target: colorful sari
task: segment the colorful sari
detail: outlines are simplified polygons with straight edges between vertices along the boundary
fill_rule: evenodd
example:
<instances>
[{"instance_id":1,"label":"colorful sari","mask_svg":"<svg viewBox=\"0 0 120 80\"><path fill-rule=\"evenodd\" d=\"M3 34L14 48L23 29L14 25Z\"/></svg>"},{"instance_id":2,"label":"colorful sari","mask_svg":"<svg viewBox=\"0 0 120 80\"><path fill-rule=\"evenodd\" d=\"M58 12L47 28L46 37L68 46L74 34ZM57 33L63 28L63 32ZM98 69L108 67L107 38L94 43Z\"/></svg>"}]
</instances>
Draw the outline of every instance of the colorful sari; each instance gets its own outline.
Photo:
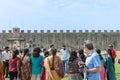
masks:
<instances>
[{"instance_id":1,"label":"colorful sari","mask_svg":"<svg viewBox=\"0 0 120 80\"><path fill-rule=\"evenodd\" d=\"M5 80L3 70L3 65L1 59L0 61L0 80Z\"/></svg>"},{"instance_id":2,"label":"colorful sari","mask_svg":"<svg viewBox=\"0 0 120 80\"><path fill-rule=\"evenodd\" d=\"M19 60L18 67L18 76L17 80L30 80L31 78L30 65L30 60L28 56L25 56L23 60L22 61L22 65Z\"/></svg>"}]
</instances>

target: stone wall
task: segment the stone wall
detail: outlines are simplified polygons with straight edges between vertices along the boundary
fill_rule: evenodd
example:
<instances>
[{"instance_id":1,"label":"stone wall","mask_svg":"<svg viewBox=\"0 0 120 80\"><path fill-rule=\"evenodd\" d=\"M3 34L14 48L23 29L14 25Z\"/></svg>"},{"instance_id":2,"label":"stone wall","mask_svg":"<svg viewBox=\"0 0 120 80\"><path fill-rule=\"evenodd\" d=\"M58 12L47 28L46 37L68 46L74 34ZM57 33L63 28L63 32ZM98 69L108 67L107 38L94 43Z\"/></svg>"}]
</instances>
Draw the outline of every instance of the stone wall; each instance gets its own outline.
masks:
<instances>
[{"instance_id":1,"label":"stone wall","mask_svg":"<svg viewBox=\"0 0 120 80\"><path fill-rule=\"evenodd\" d=\"M68 47L71 48L83 48L83 42L88 39L92 40L94 44L95 48L99 48L103 50L103 49L107 49L109 44L112 43L114 45L115 49L120 50L120 31L118 30L115 31L111 30L110 31L104 30L105 31L97 30L99 31L91 30L92 31L86 30L84 31L80 30L76 31L76 30L71 31L69 30L64 31L64 30L57 31L57 30L50 31L50 30L45 31L43 30L37 31L39 30L35 30L32 32L31 30L27 30L27 32L23 31L25 30L20 30L20 33L13 33L13 30L9 30L8 32L4 30L0 33L0 48L2 48L4 46L8 45L8 43L7 39L9 38L16 37L24 38L25 40L25 45L24 45L26 48L26 44L29 43L32 47L36 47L37 46L42 47L49 48L49 46L51 43L55 44L56 47L59 48L64 44Z\"/></svg>"}]
</instances>

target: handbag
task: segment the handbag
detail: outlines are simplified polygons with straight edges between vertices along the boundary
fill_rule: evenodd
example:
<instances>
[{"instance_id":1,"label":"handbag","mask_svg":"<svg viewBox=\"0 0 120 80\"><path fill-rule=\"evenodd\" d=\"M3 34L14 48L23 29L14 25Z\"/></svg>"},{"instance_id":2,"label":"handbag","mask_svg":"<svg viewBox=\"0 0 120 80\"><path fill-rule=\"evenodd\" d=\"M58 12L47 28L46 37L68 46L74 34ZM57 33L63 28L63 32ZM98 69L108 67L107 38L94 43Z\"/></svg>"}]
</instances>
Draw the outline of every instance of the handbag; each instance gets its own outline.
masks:
<instances>
[{"instance_id":1,"label":"handbag","mask_svg":"<svg viewBox=\"0 0 120 80\"><path fill-rule=\"evenodd\" d=\"M64 68L62 62L61 63L59 59L58 62L55 66L55 70L60 77L63 78L64 76Z\"/></svg>"},{"instance_id":2,"label":"handbag","mask_svg":"<svg viewBox=\"0 0 120 80\"><path fill-rule=\"evenodd\" d=\"M63 78L64 76L64 68L62 62L60 62L59 56L58 58L57 56L58 60L57 64L54 65L54 57L53 55L52 63L51 70L55 70L60 77Z\"/></svg>"}]
</instances>

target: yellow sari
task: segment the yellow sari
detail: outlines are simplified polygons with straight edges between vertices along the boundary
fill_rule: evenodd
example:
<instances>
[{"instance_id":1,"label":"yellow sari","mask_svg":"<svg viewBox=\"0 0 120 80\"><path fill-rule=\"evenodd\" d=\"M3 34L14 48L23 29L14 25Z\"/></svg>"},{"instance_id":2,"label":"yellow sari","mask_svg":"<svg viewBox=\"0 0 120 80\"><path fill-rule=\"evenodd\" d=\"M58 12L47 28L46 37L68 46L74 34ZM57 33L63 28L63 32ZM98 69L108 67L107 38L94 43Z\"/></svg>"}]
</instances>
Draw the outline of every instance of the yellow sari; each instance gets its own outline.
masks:
<instances>
[{"instance_id":1,"label":"yellow sari","mask_svg":"<svg viewBox=\"0 0 120 80\"><path fill-rule=\"evenodd\" d=\"M52 58L54 57L50 56L46 58L45 61L44 65L46 70L46 80L61 80L61 78L57 73L55 70L51 70L50 67L51 65L52 67ZM60 57L56 56L55 55L54 61L54 65L56 65L56 64L58 60L56 60ZM59 60L61 61L60 58Z\"/></svg>"}]
</instances>

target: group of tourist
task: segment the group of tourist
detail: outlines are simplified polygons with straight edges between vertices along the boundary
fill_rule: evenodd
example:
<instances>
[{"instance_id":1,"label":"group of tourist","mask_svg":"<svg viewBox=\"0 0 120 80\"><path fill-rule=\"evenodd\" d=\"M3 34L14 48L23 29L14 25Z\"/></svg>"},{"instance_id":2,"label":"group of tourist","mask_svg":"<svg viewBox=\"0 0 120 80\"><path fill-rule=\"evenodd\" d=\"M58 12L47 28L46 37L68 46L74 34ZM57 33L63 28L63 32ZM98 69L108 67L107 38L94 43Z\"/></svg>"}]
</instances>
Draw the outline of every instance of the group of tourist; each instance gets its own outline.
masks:
<instances>
[{"instance_id":1,"label":"group of tourist","mask_svg":"<svg viewBox=\"0 0 120 80\"><path fill-rule=\"evenodd\" d=\"M54 44L52 44L50 45L50 49L46 50L46 49L41 50L39 47L34 48L32 51L32 53L28 52L31 51L27 48L25 48L22 52L23 54L21 55L19 50L17 49L9 50L9 47L5 47L4 49L5 49L4 51L0 51L0 80L4 80L9 77L10 79L11 80L61 80L64 76L64 74L67 75L69 80L116 80L114 63L115 65L116 52L112 45L109 45L109 48L105 50L104 54L101 54L101 50L99 49L94 49L93 43L89 40L86 40L84 43L84 48L82 49L72 50L68 50L66 46L64 45L60 48L62 49L56 49ZM60 74L60 72L63 72L63 75Z\"/></svg>"}]
</instances>

